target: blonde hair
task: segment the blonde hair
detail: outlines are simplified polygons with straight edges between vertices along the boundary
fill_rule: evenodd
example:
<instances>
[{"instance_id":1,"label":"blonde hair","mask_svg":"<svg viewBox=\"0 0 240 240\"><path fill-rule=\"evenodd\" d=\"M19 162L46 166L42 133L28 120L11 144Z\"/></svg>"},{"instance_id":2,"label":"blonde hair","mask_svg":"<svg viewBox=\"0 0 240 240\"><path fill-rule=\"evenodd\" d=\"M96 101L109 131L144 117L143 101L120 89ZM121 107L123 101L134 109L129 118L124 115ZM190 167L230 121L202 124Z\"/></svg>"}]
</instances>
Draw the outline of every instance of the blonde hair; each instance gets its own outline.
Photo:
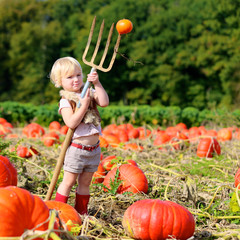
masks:
<instances>
[{"instance_id":1,"label":"blonde hair","mask_svg":"<svg viewBox=\"0 0 240 240\"><path fill-rule=\"evenodd\" d=\"M56 60L52 67L50 74L50 77L51 81L55 86L56 87L61 87L61 82L62 78L66 76L66 75L70 75L77 70L80 70L82 74L82 69L80 64L75 58L71 57L64 57L62 58L58 58L60 59Z\"/></svg>"}]
</instances>

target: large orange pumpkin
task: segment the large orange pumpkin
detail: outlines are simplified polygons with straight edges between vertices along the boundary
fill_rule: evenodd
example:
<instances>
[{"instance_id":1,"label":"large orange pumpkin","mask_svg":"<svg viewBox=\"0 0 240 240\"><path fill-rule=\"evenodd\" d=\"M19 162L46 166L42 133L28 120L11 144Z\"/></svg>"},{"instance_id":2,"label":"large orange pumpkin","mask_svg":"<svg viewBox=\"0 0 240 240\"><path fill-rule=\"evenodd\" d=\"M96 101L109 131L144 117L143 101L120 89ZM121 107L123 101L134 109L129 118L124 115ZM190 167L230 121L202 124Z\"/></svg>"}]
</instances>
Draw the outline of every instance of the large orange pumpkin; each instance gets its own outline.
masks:
<instances>
[{"instance_id":1,"label":"large orange pumpkin","mask_svg":"<svg viewBox=\"0 0 240 240\"><path fill-rule=\"evenodd\" d=\"M114 182L117 171L118 169L119 173L118 179L122 181L119 186L117 190L118 193L121 194L125 192L135 193L144 192L142 193L147 193L148 189L148 182L146 177L142 170L136 166L135 166L131 164L124 164L122 165L114 168L108 172L104 179L103 183L107 188L111 189L111 182ZM104 190L107 191L107 189Z\"/></svg>"},{"instance_id":2,"label":"large orange pumpkin","mask_svg":"<svg viewBox=\"0 0 240 240\"><path fill-rule=\"evenodd\" d=\"M59 216L60 220L66 224L69 231L74 227L78 227L81 226L82 222L82 221L79 214L78 213L72 206L66 203L61 202L53 200L47 200L49 201L45 201L45 202L49 209L54 209L58 211ZM59 219L57 219L57 223L59 226Z\"/></svg>"},{"instance_id":3,"label":"large orange pumpkin","mask_svg":"<svg viewBox=\"0 0 240 240\"><path fill-rule=\"evenodd\" d=\"M135 239L150 240L155 240L176 239L185 240L189 238L194 234L195 228L195 222L193 216L187 209L180 205L176 203L169 201L163 201L156 199L146 199L144 200L140 200L134 203L125 211L122 223L125 230L129 236Z\"/></svg>"},{"instance_id":4,"label":"large orange pumpkin","mask_svg":"<svg viewBox=\"0 0 240 240\"><path fill-rule=\"evenodd\" d=\"M49 217L49 210L43 200L37 196L33 195L28 191L24 189L13 186L7 186L9 187L0 188L0 237L14 237L21 236L26 230L31 229L38 227L34 230L41 230L43 231L48 229L48 221L46 221ZM42 225L38 225L42 223Z\"/></svg>"},{"instance_id":5,"label":"large orange pumpkin","mask_svg":"<svg viewBox=\"0 0 240 240\"><path fill-rule=\"evenodd\" d=\"M15 186L17 185L17 172L15 168L8 158L0 155L0 187L4 187L12 185Z\"/></svg>"}]
</instances>

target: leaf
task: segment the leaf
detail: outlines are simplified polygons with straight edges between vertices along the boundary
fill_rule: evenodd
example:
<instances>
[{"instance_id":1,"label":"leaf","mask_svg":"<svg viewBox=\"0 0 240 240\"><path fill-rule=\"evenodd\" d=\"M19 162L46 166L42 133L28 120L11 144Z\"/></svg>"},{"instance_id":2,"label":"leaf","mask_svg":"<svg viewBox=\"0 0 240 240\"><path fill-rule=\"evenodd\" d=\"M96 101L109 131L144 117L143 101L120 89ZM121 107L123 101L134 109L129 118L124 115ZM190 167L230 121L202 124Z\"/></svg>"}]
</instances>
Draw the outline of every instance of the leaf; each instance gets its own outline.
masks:
<instances>
[{"instance_id":1,"label":"leaf","mask_svg":"<svg viewBox=\"0 0 240 240\"><path fill-rule=\"evenodd\" d=\"M236 193L237 192L234 192L231 198L230 203L230 209L233 213L238 212L240 212L240 208L238 204Z\"/></svg>"}]
</instances>

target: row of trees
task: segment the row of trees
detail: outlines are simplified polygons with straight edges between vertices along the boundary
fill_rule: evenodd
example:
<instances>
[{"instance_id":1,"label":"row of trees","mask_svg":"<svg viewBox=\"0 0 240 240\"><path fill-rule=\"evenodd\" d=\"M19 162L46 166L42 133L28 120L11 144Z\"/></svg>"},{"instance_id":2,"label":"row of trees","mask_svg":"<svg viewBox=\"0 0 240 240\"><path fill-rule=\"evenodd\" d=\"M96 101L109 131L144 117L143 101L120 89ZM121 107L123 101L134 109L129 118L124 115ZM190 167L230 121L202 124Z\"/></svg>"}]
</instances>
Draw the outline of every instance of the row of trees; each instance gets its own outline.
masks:
<instances>
[{"instance_id":1,"label":"row of trees","mask_svg":"<svg viewBox=\"0 0 240 240\"><path fill-rule=\"evenodd\" d=\"M200 109L224 106L232 109L237 108L240 103L240 69L240 0L102 0L0 0L0 101L10 100L40 104L57 102L59 98L59 91L50 82L49 75L52 65L57 58L65 56L73 56L79 60L83 68L85 75L90 71L90 67L84 65L81 58L86 45L93 16L97 16L97 23L94 35L92 49L95 43L101 21L105 19L105 28L101 46L97 57L101 57L109 29L112 23L124 18L130 19L134 26L132 33L122 36L119 50L113 69L107 73L99 73L101 80L109 95L112 103L125 104L142 104L171 106L176 105L182 107L192 106ZM116 29L106 62L110 61L117 35Z\"/></svg>"}]
</instances>

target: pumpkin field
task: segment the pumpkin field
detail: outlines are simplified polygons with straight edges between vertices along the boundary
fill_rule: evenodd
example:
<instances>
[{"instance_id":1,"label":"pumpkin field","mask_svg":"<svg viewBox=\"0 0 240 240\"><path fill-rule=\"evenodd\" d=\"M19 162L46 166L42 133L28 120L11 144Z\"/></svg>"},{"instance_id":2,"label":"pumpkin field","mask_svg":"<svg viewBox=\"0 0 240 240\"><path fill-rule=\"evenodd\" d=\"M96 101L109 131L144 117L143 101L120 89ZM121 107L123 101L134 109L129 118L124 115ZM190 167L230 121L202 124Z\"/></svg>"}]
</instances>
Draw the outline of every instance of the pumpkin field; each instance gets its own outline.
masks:
<instances>
[{"instance_id":1,"label":"pumpkin field","mask_svg":"<svg viewBox=\"0 0 240 240\"><path fill-rule=\"evenodd\" d=\"M27 124L23 127L15 127L4 118L0 118L0 239L130 239L240 239L240 201L237 189L240 181L239 161L240 149L240 129L235 126L219 127L212 123L207 126L192 127L188 128L183 122L165 128L156 125L135 126L129 123L119 124L111 124L104 127L100 139L100 145L102 149L101 160L98 170L94 175L90 190L91 194L88 210L89 216L81 216L74 212L75 188L71 191L67 206L44 200L46 196L61 149L68 128L55 121L50 123L48 127L44 127L36 123ZM57 187L63 176L62 170L51 200L54 200Z\"/></svg>"}]
</instances>

